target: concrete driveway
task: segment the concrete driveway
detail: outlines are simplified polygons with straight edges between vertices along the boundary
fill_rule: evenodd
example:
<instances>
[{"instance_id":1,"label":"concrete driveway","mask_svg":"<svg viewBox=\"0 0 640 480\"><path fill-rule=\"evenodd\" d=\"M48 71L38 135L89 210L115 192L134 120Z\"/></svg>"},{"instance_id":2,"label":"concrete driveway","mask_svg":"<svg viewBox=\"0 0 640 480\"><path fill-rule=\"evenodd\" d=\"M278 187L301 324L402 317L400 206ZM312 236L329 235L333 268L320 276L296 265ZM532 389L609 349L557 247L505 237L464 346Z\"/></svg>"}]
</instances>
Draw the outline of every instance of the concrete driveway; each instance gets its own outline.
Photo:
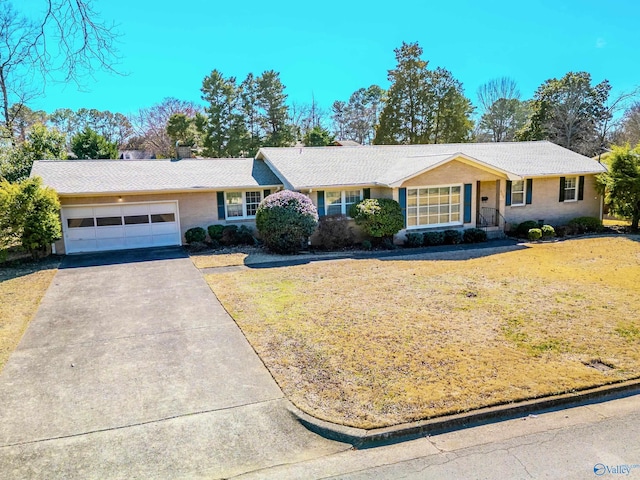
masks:
<instances>
[{"instance_id":1,"label":"concrete driveway","mask_svg":"<svg viewBox=\"0 0 640 480\"><path fill-rule=\"evenodd\" d=\"M298 462L347 449L348 445L328 441L307 431L288 413L284 396L233 320L229 317L182 249L166 248L66 257L17 351L11 357L0 377L0 468L3 478L224 478L277 465Z\"/></svg>"}]
</instances>

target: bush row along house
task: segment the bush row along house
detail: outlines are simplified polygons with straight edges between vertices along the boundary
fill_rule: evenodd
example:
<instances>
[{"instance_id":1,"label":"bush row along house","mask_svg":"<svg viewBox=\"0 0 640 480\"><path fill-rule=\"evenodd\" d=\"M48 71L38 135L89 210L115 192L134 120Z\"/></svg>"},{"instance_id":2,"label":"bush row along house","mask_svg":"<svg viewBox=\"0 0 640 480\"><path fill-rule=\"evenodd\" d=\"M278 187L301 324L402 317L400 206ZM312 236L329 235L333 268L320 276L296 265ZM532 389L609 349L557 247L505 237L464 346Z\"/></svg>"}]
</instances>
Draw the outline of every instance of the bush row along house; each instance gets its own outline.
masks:
<instances>
[{"instance_id":1,"label":"bush row along house","mask_svg":"<svg viewBox=\"0 0 640 480\"><path fill-rule=\"evenodd\" d=\"M183 244L186 229L220 223L253 226L258 205L270 193L283 189L295 190L308 195L316 206L320 215L347 214L351 205L365 198L390 198L399 202L405 218L405 228L396 235L395 241L401 244L407 232L479 227L486 229L489 236L500 233L511 224L532 220L559 226L578 216L602 217L602 199L596 189L596 175L605 171L605 167L596 161L546 141L505 143L261 148L255 158L156 160L44 160L35 162L31 175L42 177L44 184L56 190L60 198L63 238L54 246L58 254Z\"/></svg>"}]
</instances>

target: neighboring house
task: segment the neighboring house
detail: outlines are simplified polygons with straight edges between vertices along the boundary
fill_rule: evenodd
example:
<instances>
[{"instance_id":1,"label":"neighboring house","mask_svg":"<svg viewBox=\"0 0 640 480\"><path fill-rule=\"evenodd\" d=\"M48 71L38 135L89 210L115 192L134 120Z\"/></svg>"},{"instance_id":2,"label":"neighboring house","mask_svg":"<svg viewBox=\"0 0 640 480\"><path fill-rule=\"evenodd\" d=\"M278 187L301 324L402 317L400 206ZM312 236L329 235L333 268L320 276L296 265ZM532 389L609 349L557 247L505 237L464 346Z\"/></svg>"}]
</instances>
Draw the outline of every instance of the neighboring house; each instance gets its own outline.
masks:
<instances>
[{"instance_id":1,"label":"neighboring house","mask_svg":"<svg viewBox=\"0 0 640 480\"><path fill-rule=\"evenodd\" d=\"M405 215L406 227L395 238L401 242L406 232L436 229L482 227L490 234L502 232L510 224L531 220L557 225L579 216L601 217L602 199L596 191L595 176L606 169L598 162L548 142L422 145L261 148L255 159L229 159L106 161L37 161L31 174L41 176L45 184L57 190L61 201L64 239L56 245L58 251L72 252L180 244L188 228L219 223L253 223L257 206L266 195L282 188L296 190L309 195L321 215L346 214L350 205L364 198L393 198L399 202Z\"/></svg>"},{"instance_id":2,"label":"neighboring house","mask_svg":"<svg viewBox=\"0 0 640 480\"><path fill-rule=\"evenodd\" d=\"M125 160L131 160L152 159L156 159L156 156L154 152L143 150L124 150L118 152L118 159Z\"/></svg>"}]
</instances>

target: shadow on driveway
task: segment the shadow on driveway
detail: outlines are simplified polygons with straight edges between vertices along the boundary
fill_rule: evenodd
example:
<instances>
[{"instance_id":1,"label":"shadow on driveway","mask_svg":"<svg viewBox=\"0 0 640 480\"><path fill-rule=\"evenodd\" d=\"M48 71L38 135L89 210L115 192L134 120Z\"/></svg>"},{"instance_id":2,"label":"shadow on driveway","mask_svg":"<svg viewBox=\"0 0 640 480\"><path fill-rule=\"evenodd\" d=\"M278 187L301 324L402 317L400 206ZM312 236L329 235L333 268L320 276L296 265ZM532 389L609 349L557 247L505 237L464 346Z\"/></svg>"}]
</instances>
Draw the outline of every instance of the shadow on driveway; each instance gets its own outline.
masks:
<instances>
[{"instance_id":1,"label":"shadow on driveway","mask_svg":"<svg viewBox=\"0 0 640 480\"><path fill-rule=\"evenodd\" d=\"M156 248L135 249L101 252L73 254L64 256L61 264L59 268L63 269L124 264L162 260L169 260L183 258L187 258L188 256L183 247L160 247Z\"/></svg>"}]
</instances>

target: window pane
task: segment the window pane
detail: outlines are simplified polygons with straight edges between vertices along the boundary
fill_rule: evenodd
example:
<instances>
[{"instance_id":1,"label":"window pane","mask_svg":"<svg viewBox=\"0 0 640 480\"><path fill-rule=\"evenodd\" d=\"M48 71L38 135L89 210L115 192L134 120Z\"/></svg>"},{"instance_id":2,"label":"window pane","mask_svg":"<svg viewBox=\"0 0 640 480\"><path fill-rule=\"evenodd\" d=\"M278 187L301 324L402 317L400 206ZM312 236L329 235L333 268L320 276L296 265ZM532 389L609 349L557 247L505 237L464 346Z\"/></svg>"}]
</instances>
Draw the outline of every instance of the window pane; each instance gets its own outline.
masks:
<instances>
[{"instance_id":1,"label":"window pane","mask_svg":"<svg viewBox=\"0 0 640 480\"><path fill-rule=\"evenodd\" d=\"M512 182L512 192L520 192L524 191L524 181L520 180L518 180Z\"/></svg>"},{"instance_id":2,"label":"window pane","mask_svg":"<svg viewBox=\"0 0 640 480\"><path fill-rule=\"evenodd\" d=\"M230 217L242 217L243 215L242 205L236 205L238 204L234 205L228 205L227 208L227 216Z\"/></svg>"},{"instance_id":3,"label":"window pane","mask_svg":"<svg viewBox=\"0 0 640 480\"><path fill-rule=\"evenodd\" d=\"M149 223L149 220L148 215L134 215L132 216L126 216L124 217L125 225L140 224L144 224Z\"/></svg>"},{"instance_id":4,"label":"window pane","mask_svg":"<svg viewBox=\"0 0 640 480\"><path fill-rule=\"evenodd\" d=\"M452 212L451 215L451 222L456 222L460 221L460 213L458 212Z\"/></svg>"},{"instance_id":5,"label":"window pane","mask_svg":"<svg viewBox=\"0 0 640 480\"><path fill-rule=\"evenodd\" d=\"M417 190L415 189L407 189L407 194L408 198L415 197L417 196Z\"/></svg>"},{"instance_id":6,"label":"window pane","mask_svg":"<svg viewBox=\"0 0 640 480\"><path fill-rule=\"evenodd\" d=\"M172 213L168 213L164 214L152 214L151 217L151 222L153 223L157 223L174 222L175 220L175 215Z\"/></svg>"},{"instance_id":7,"label":"window pane","mask_svg":"<svg viewBox=\"0 0 640 480\"><path fill-rule=\"evenodd\" d=\"M226 196L227 212L228 217L243 217L242 192L228 192L224 195Z\"/></svg>"},{"instance_id":8,"label":"window pane","mask_svg":"<svg viewBox=\"0 0 640 480\"><path fill-rule=\"evenodd\" d=\"M360 192L359 190L356 190L352 191L346 191L345 194L345 203L347 204L351 204L356 203L360 201Z\"/></svg>"},{"instance_id":9,"label":"window pane","mask_svg":"<svg viewBox=\"0 0 640 480\"><path fill-rule=\"evenodd\" d=\"M461 187L459 186L454 186L456 187L451 187L451 193L454 194L460 194L461 190Z\"/></svg>"},{"instance_id":10,"label":"window pane","mask_svg":"<svg viewBox=\"0 0 640 480\"><path fill-rule=\"evenodd\" d=\"M72 228L93 227L95 226L93 217L89 218L69 219L67 219L68 228Z\"/></svg>"},{"instance_id":11,"label":"window pane","mask_svg":"<svg viewBox=\"0 0 640 480\"><path fill-rule=\"evenodd\" d=\"M447 214L443 214L445 215L440 215L439 220L440 223L448 223L449 221L449 215Z\"/></svg>"},{"instance_id":12,"label":"window pane","mask_svg":"<svg viewBox=\"0 0 640 480\"><path fill-rule=\"evenodd\" d=\"M254 216L256 213L259 205L261 201L261 191L253 191L251 192L246 192L245 196L246 202L246 210L247 216Z\"/></svg>"},{"instance_id":13,"label":"window pane","mask_svg":"<svg viewBox=\"0 0 640 480\"><path fill-rule=\"evenodd\" d=\"M574 177L570 177L565 179L565 188L568 189L575 188L576 184L576 178Z\"/></svg>"},{"instance_id":14,"label":"window pane","mask_svg":"<svg viewBox=\"0 0 640 480\"><path fill-rule=\"evenodd\" d=\"M113 216L115 217L105 217L97 218L96 220L97 222L97 226L117 226L122 225L122 217L117 217Z\"/></svg>"},{"instance_id":15,"label":"window pane","mask_svg":"<svg viewBox=\"0 0 640 480\"><path fill-rule=\"evenodd\" d=\"M437 188L432 188L428 189L428 194L431 195L438 195L439 193L439 189Z\"/></svg>"},{"instance_id":16,"label":"window pane","mask_svg":"<svg viewBox=\"0 0 640 480\"><path fill-rule=\"evenodd\" d=\"M410 226L415 226L417 225L417 221L416 217L408 217L407 220L407 225Z\"/></svg>"},{"instance_id":17,"label":"window pane","mask_svg":"<svg viewBox=\"0 0 640 480\"><path fill-rule=\"evenodd\" d=\"M451 197L451 203L454 204L459 204L460 202L460 195L459 193L457 194L453 194Z\"/></svg>"},{"instance_id":18,"label":"window pane","mask_svg":"<svg viewBox=\"0 0 640 480\"><path fill-rule=\"evenodd\" d=\"M339 203L337 204L332 204L327 207L327 215L338 215L342 213L341 210L341 204Z\"/></svg>"},{"instance_id":19,"label":"window pane","mask_svg":"<svg viewBox=\"0 0 640 480\"><path fill-rule=\"evenodd\" d=\"M568 200L575 200L576 198L575 193L575 189L566 189L565 192L565 201Z\"/></svg>"},{"instance_id":20,"label":"window pane","mask_svg":"<svg viewBox=\"0 0 640 480\"><path fill-rule=\"evenodd\" d=\"M522 193L512 193L512 205L516 205L523 204L524 202L524 194Z\"/></svg>"}]
</instances>

